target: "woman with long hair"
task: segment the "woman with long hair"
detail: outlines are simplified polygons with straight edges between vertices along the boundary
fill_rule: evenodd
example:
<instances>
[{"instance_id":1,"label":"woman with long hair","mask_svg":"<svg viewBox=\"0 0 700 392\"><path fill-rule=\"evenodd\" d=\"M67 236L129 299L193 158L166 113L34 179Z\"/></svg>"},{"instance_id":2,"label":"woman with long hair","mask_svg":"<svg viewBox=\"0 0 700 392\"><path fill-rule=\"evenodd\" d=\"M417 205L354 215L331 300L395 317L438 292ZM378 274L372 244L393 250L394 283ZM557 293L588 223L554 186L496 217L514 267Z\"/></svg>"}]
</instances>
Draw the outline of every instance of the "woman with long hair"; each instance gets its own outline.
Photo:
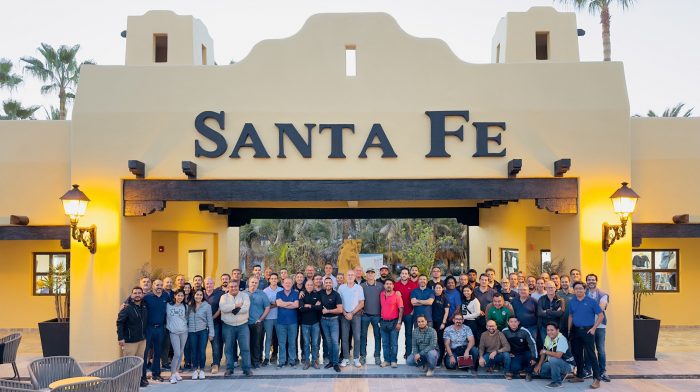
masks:
<instances>
[{"instance_id":1,"label":"woman with long hair","mask_svg":"<svg viewBox=\"0 0 700 392\"><path fill-rule=\"evenodd\" d=\"M432 314L433 326L437 333L439 353L438 368L443 361L445 348L443 338L444 331L447 326L447 320L449 312L449 307L450 307L448 299L445 294L445 288L442 282L437 282L433 288L435 297L431 307Z\"/></svg>"},{"instance_id":2,"label":"woman with long hair","mask_svg":"<svg viewBox=\"0 0 700 392\"><path fill-rule=\"evenodd\" d=\"M178 371L183 357L185 346L188 336L188 326L186 314L187 312L187 305L184 303L185 295L183 291L176 291L172 298L172 302L166 305L166 327L169 332L173 353L173 358L171 362L171 372L170 383L175 384L182 379Z\"/></svg>"},{"instance_id":3,"label":"woman with long hair","mask_svg":"<svg viewBox=\"0 0 700 392\"><path fill-rule=\"evenodd\" d=\"M181 289L185 295L184 302L187 306L191 306L193 299L192 284L189 282L185 282ZM184 358L184 365L182 368L184 371L191 370L191 359L190 352L191 354L190 340L188 339L185 345Z\"/></svg>"},{"instance_id":4,"label":"woman with long hair","mask_svg":"<svg viewBox=\"0 0 700 392\"><path fill-rule=\"evenodd\" d=\"M211 305L204 300L204 292L201 288L194 291L193 296L193 301L189 308L188 313L189 336L191 352L192 366L194 370L192 374L192 379L205 379L204 366L205 368L207 340L213 340L214 336L214 329Z\"/></svg>"},{"instance_id":5,"label":"woman with long hair","mask_svg":"<svg viewBox=\"0 0 700 392\"><path fill-rule=\"evenodd\" d=\"M462 301L460 310L464 318L464 325L469 327L472 331L477 347L480 337L477 333L478 332L476 319L480 316L480 305L479 300L475 297L473 289L467 285L462 287Z\"/></svg>"}]
</instances>

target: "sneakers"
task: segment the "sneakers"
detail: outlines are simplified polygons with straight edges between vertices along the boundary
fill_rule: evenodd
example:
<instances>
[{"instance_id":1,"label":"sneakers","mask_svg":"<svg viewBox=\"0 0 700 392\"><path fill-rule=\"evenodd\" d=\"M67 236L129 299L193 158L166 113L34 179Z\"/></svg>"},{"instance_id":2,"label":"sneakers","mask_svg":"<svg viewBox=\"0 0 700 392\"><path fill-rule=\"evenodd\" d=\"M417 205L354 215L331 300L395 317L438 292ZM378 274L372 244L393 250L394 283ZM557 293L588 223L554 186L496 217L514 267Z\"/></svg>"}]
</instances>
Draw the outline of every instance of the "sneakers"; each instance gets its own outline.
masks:
<instances>
[{"instance_id":1,"label":"sneakers","mask_svg":"<svg viewBox=\"0 0 700 392\"><path fill-rule=\"evenodd\" d=\"M396 362L391 362L391 366L392 368L396 368L398 367L398 363Z\"/></svg>"},{"instance_id":2,"label":"sneakers","mask_svg":"<svg viewBox=\"0 0 700 392\"><path fill-rule=\"evenodd\" d=\"M426 377L431 377L433 375L433 371L432 369L428 369L426 372Z\"/></svg>"},{"instance_id":3,"label":"sneakers","mask_svg":"<svg viewBox=\"0 0 700 392\"><path fill-rule=\"evenodd\" d=\"M584 374L583 379L585 379L592 378L593 376L593 375L592 371L590 371L584 370Z\"/></svg>"},{"instance_id":4,"label":"sneakers","mask_svg":"<svg viewBox=\"0 0 700 392\"><path fill-rule=\"evenodd\" d=\"M328 369L333 367L334 365L329 362L330 363L327 363L324 367L324 369Z\"/></svg>"},{"instance_id":5,"label":"sneakers","mask_svg":"<svg viewBox=\"0 0 700 392\"><path fill-rule=\"evenodd\" d=\"M192 380L197 380L199 377L199 370L194 370L191 377Z\"/></svg>"},{"instance_id":6,"label":"sneakers","mask_svg":"<svg viewBox=\"0 0 700 392\"><path fill-rule=\"evenodd\" d=\"M200 380L204 380L205 378L205 372L203 370L199 370L199 374L198 379Z\"/></svg>"},{"instance_id":7,"label":"sneakers","mask_svg":"<svg viewBox=\"0 0 700 392\"><path fill-rule=\"evenodd\" d=\"M328 358L324 358L323 362L324 364L324 366L330 364L330 359Z\"/></svg>"},{"instance_id":8,"label":"sneakers","mask_svg":"<svg viewBox=\"0 0 700 392\"><path fill-rule=\"evenodd\" d=\"M564 386L560 383L556 382L550 382L550 383L545 385L545 387L550 388L560 388Z\"/></svg>"},{"instance_id":9,"label":"sneakers","mask_svg":"<svg viewBox=\"0 0 700 392\"><path fill-rule=\"evenodd\" d=\"M340 364L339 366L342 367L346 367L348 365L349 361L347 359L343 359Z\"/></svg>"},{"instance_id":10,"label":"sneakers","mask_svg":"<svg viewBox=\"0 0 700 392\"><path fill-rule=\"evenodd\" d=\"M174 375L170 377L170 384L177 384L177 380L175 376Z\"/></svg>"},{"instance_id":11,"label":"sneakers","mask_svg":"<svg viewBox=\"0 0 700 392\"><path fill-rule=\"evenodd\" d=\"M211 374L217 374L219 370L219 366L217 365L212 365L211 370Z\"/></svg>"},{"instance_id":12,"label":"sneakers","mask_svg":"<svg viewBox=\"0 0 700 392\"><path fill-rule=\"evenodd\" d=\"M605 382L611 382L611 380L607 374L607 372L606 374L605 372L601 374L601 380Z\"/></svg>"},{"instance_id":13,"label":"sneakers","mask_svg":"<svg viewBox=\"0 0 700 392\"><path fill-rule=\"evenodd\" d=\"M285 365L281 363L277 363L279 364L275 367L278 369L282 369Z\"/></svg>"},{"instance_id":14,"label":"sneakers","mask_svg":"<svg viewBox=\"0 0 700 392\"><path fill-rule=\"evenodd\" d=\"M366 358L365 356L361 356L359 360L361 364L361 365L365 365L366 363ZM354 361L357 362L357 360Z\"/></svg>"},{"instance_id":15,"label":"sneakers","mask_svg":"<svg viewBox=\"0 0 700 392\"><path fill-rule=\"evenodd\" d=\"M596 389L600 388L600 380L596 379L595 379L591 385L590 388L592 389Z\"/></svg>"},{"instance_id":16,"label":"sneakers","mask_svg":"<svg viewBox=\"0 0 700 392\"><path fill-rule=\"evenodd\" d=\"M181 375L180 376L179 372L176 372L174 375L175 379L178 381L182 381L183 379Z\"/></svg>"},{"instance_id":17,"label":"sneakers","mask_svg":"<svg viewBox=\"0 0 700 392\"><path fill-rule=\"evenodd\" d=\"M166 381L160 376L156 376L158 377L153 377L152 380L155 381L162 382Z\"/></svg>"},{"instance_id":18,"label":"sneakers","mask_svg":"<svg viewBox=\"0 0 700 392\"><path fill-rule=\"evenodd\" d=\"M268 366L270 362L269 359L264 359L261 365L263 367L264 367Z\"/></svg>"},{"instance_id":19,"label":"sneakers","mask_svg":"<svg viewBox=\"0 0 700 392\"><path fill-rule=\"evenodd\" d=\"M383 367L387 367L391 365L390 363L385 361L384 363L383 361L380 365L380 367L385 368Z\"/></svg>"},{"instance_id":20,"label":"sneakers","mask_svg":"<svg viewBox=\"0 0 700 392\"><path fill-rule=\"evenodd\" d=\"M296 369L297 363L295 360L294 362L290 362L289 365L292 369Z\"/></svg>"},{"instance_id":21,"label":"sneakers","mask_svg":"<svg viewBox=\"0 0 700 392\"><path fill-rule=\"evenodd\" d=\"M354 359L354 366L358 368L362 366L361 361L362 360Z\"/></svg>"}]
</instances>

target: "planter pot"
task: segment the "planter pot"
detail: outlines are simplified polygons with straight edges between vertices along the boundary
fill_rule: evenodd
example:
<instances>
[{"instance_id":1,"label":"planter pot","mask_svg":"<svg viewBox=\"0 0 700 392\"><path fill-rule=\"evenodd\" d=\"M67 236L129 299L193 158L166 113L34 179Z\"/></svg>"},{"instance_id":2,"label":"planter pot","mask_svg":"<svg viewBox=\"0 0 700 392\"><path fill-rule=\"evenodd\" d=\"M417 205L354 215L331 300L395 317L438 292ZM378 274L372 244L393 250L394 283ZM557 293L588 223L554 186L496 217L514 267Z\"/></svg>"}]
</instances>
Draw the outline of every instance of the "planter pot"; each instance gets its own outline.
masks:
<instances>
[{"instance_id":1,"label":"planter pot","mask_svg":"<svg viewBox=\"0 0 700 392\"><path fill-rule=\"evenodd\" d=\"M56 318L48 321L38 323L40 338L44 357L57 356L69 356L69 321L58 322Z\"/></svg>"},{"instance_id":2,"label":"planter pot","mask_svg":"<svg viewBox=\"0 0 700 392\"><path fill-rule=\"evenodd\" d=\"M635 360L657 360L655 355L656 351L660 326L660 320L643 315L633 320L634 340L634 352Z\"/></svg>"}]
</instances>

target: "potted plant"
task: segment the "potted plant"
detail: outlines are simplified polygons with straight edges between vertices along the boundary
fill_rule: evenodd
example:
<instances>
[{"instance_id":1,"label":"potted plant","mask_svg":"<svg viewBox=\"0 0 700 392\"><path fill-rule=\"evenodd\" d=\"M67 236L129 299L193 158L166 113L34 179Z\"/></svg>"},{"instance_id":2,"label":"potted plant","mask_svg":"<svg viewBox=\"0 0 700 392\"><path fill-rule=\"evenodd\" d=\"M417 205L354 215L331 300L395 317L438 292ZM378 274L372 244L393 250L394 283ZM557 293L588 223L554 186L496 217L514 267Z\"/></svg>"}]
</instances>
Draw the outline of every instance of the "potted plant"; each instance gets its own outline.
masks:
<instances>
[{"instance_id":1,"label":"potted plant","mask_svg":"<svg viewBox=\"0 0 700 392\"><path fill-rule=\"evenodd\" d=\"M660 320L647 316L641 314L641 297L653 294L649 282L647 282L637 273L633 273L633 309L634 355L636 360L656 360L656 351L660 326Z\"/></svg>"},{"instance_id":2,"label":"potted plant","mask_svg":"<svg viewBox=\"0 0 700 392\"><path fill-rule=\"evenodd\" d=\"M69 293L69 271L64 263L51 264L49 267L49 271L48 275L42 278L37 282L39 287L53 294L56 318L38 323L41 343L44 357L55 356L69 356L69 308L70 304Z\"/></svg>"}]
</instances>

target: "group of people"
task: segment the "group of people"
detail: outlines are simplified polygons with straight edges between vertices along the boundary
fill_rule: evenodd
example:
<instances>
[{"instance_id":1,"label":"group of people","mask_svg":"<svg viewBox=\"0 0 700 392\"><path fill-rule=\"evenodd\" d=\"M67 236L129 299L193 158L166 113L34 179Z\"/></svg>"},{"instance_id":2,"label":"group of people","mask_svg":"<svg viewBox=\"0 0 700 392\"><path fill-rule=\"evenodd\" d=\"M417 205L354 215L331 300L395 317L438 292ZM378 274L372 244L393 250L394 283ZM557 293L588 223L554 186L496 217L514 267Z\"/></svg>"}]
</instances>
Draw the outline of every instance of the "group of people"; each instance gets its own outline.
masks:
<instances>
[{"instance_id":1,"label":"group of people","mask_svg":"<svg viewBox=\"0 0 700 392\"><path fill-rule=\"evenodd\" d=\"M495 271L489 268L477 278L477 270L443 279L441 269L435 266L428 277L419 273L418 267L402 268L395 280L386 264L377 271L359 267L333 276L333 265L326 264L321 275L311 265L293 275L283 268L277 273L254 265L250 278L243 280L239 269L221 275L218 288L212 278L196 275L188 283L183 275L151 281L148 277L142 278L120 309L117 321L118 342L125 354L145 357L141 386L148 386L147 372L150 368L152 380L162 381L161 366L170 368L170 383L181 381L180 370L192 370L192 379L205 379L206 345L212 346L211 374L217 374L224 354L226 358L225 376L232 375L239 364L244 374L250 377L253 369L266 366L334 369L337 373L350 364L360 367L367 363L367 341L370 324L374 337L374 365L398 368L399 334L403 326L405 337L403 356L408 365L422 367L429 377L436 367L493 371L503 370L506 379L523 376L529 381L535 376L550 379L549 387L561 387L563 381L580 382L589 377L594 378L591 388L599 388L601 380L610 381L605 370L605 313L609 300L608 295L597 287L597 276L589 273L583 281L580 271L572 269L568 275L542 273L538 278L514 272L500 281L495 279Z\"/></svg>"}]
</instances>

